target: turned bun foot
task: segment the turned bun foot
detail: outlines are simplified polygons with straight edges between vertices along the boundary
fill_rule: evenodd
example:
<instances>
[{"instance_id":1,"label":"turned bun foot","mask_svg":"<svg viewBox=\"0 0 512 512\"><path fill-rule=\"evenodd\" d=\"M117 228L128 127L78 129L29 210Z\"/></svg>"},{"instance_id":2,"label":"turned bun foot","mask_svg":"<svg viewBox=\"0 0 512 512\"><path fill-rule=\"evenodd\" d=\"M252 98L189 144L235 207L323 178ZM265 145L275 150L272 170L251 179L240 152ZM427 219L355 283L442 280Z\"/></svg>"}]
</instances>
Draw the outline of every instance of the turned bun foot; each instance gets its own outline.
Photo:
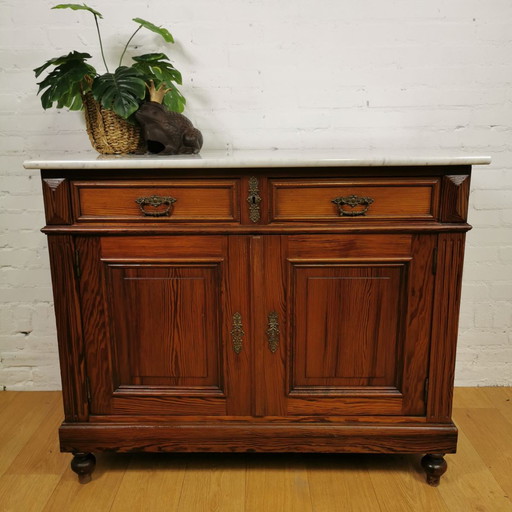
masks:
<instances>
[{"instance_id":1,"label":"turned bun foot","mask_svg":"<svg viewBox=\"0 0 512 512\"><path fill-rule=\"evenodd\" d=\"M421 464L426 473L427 483L432 486L438 486L440 482L440 477L446 472L447 468L447 463L444 458L442 454L427 454L421 459Z\"/></svg>"},{"instance_id":2,"label":"turned bun foot","mask_svg":"<svg viewBox=\"0 0 512 512\"><path fill-rule=\"evenodd\" d=\"M92 478L91 475L94 469L96 464L96 460L95 456L91 453L85 453L79 452L74 454L74 456L71 462L71 468L78 476L79 483L84 484L90 482Z\"/></svg>"}]
</instances>

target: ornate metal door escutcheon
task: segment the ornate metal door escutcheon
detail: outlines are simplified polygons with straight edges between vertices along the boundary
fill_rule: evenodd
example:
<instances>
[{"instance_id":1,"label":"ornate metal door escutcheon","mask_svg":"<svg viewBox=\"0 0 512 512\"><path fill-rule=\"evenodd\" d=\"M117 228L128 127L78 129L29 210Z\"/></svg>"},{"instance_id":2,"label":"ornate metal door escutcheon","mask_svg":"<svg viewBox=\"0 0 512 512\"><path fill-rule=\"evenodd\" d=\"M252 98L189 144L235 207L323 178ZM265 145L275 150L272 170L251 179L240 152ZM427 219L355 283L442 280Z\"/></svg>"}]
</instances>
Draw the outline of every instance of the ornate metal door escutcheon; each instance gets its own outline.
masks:
<instances>
[{"instance_id":1,"label":"ornate metal door escutcheon","mask_svg":"<svg viewBox=\"0 0 512 512\"><path fill-rule=\"evenodd\" d=\"M271 352L274 353L278 350L280 332L279 329L278 316L277 312L271 312L268 316L268 328L266 332L268 340L268 345Z\"/></svg>"},{"instance_id":2,"label":"ornate metal door escutcheon","mask_svg":"<svg viewBox=\"0 0 512 512\"><path fill-rule=\"evenodd\" d=\"M370 205L374 202L374 199L369 197L360 197L356 195L352 195L348 196L338 197L330 201L338 206L340 216L361 216L365 215L368 210ZM353 210L358 206L363 206L363 209L357 210ZM344 206L347 206L351 208L351 210L344 209Z\"/></svg>"},{"instance_id":3,"label":"ornate metal door escutcheon","mask_svg":"<svg viewBox=\"0 0 512 512\"><path fill-rule=\"evenodd\" d=\"M249 178L249 194L247 198L247 202L249 203L249 217L251 221L255 223L260 220L260 208L259 204L262 200L259 194L259 188L258 179L254 176Z\"/></svg>"},{"instance_id":4,"label":"ornate metal door escutcheon","mask_svg":"<svg viewBox=\"0 0 512 512\"><path fill-rule=\"evenodd\" d=\"M236 354L240 353L242 349L243 339L245 333L242 326L242 318L240 313L236 312L233 316L233 320L232 324L233 326L231 331L232 339L233 349Z\"/></svg>"},{"instance_id":5,"label":"ornate metal door escutcheon","mask_svg":"<svg viewBox=\"0 0 512 512\"><path fill-rule=\"evenodd\" d=\"M142 212L145 216L159 217L171 215L170 214L172 206L176 201L176 198L153 195L148 197L140 197L134 201L139 205ZM156 210L152 211L146 209L146 207L157 208L163 205L167 207L162 210Z\"/></svg>"}]
</instances>

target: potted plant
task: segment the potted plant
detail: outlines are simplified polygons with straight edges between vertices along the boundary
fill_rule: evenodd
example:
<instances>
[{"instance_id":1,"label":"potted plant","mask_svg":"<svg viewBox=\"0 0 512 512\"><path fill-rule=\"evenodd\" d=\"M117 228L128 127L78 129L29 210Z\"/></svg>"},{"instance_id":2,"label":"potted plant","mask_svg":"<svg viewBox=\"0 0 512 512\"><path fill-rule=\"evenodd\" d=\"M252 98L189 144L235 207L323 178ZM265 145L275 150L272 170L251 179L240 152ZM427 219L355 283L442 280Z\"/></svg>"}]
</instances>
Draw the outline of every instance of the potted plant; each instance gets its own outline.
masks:
<instances>
[{"instance_id":1,"label":"potted plant","mask_svg":"<svg viewBox=\"0 0 512 512\"><path fill-rule=\"evenodd\" d=\"M123 65L123 59L129 44L142 27L159 35L168 43L173 43L174 39L168 30L140 18L132 19L138 26L127 42L122 52L116 69L111 72L105 58L99 23L99 19L103 18L102 14L85 4L58 4L52 9L67 9L87 11L93 15L97 30L101 53L106 72L100 75L93 66L87 62L91 55L75 51L49 60L34 70L36 78L46 71L48 75L38 84L43 108L47 109L55 105L58 108L66 107L71 110L84 110L87 128L93 147L101 153L131 153L144 152L144 142L134 116L145 100L163 104L169 111L182 113L186 100L175 85L183 83L181 74L171 63L167 55L160 53L149 53L132 57L133 61L130 66Z\"/></svg>"}]
</instances>

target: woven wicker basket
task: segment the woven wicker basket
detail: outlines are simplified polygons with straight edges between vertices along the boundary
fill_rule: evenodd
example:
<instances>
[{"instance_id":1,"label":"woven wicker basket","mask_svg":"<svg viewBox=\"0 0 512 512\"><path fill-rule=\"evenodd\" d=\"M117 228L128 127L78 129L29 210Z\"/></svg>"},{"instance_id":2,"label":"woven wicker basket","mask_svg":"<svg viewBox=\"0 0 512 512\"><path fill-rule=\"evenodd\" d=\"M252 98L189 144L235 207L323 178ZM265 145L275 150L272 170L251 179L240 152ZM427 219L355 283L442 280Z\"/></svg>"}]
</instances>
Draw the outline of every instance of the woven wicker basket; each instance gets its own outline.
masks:
<instances>
[{"instance_id":1,"label":"woven wicker basket","mask_svg":"<svg viewBox=\"0 0 512 512\"><path fill-rule=\"evenodd\" d=\"M127 154L134 153L141 154L146 152L145 145L139 125L134 125L121 118L113 112L102 107L93 97L90 92L82 96L87 130L91 143L95 150L102 154Z\"/></svg>"}]
</instances>

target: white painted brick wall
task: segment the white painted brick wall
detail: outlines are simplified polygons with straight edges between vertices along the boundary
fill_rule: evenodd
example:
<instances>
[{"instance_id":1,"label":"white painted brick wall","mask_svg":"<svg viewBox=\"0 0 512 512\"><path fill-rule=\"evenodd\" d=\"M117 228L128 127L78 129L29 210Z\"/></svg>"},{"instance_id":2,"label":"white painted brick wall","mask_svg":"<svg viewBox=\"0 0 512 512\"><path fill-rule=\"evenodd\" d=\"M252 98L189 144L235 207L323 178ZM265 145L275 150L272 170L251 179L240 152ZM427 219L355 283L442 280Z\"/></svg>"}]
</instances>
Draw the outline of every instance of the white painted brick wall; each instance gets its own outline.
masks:
<instances>
[{"instance_id":1,"label":"white painted brick wall","mask_svg":"<svg viewBox=\"0 0 512 512\"><path fill-rule=\"evenodd\" d=\"M512 2L508 0L387 0L321 0L215 0L182 0L142 2L131 0L89 0L104 16L103 33L111 63L134 26L130 19L139 16L171 28L178 44L164 48L152 33L141 34L136 43L144 44L142 51L167 51L184 75L183 91L189 102L186 114L201 128L208 148L350 148L379 147L384 151L407 146L427 154L429 149L446 148L459 152L491 154L493 166L474 170L470 221L476 228L468 234L456 382L460 385L512 384L512 31ZM50 11L56 1L0 0L0 168L2 175L0 183L0 389L57 389L60 385L46 239L39 231L44 222L38 173L23 170L22 161L41 153L90 150L81 113L41 109L32 70L46 60L74 49L92 53L97 68L102 70L94 26L87 12Z\"/></svg>"}]
</instances>

